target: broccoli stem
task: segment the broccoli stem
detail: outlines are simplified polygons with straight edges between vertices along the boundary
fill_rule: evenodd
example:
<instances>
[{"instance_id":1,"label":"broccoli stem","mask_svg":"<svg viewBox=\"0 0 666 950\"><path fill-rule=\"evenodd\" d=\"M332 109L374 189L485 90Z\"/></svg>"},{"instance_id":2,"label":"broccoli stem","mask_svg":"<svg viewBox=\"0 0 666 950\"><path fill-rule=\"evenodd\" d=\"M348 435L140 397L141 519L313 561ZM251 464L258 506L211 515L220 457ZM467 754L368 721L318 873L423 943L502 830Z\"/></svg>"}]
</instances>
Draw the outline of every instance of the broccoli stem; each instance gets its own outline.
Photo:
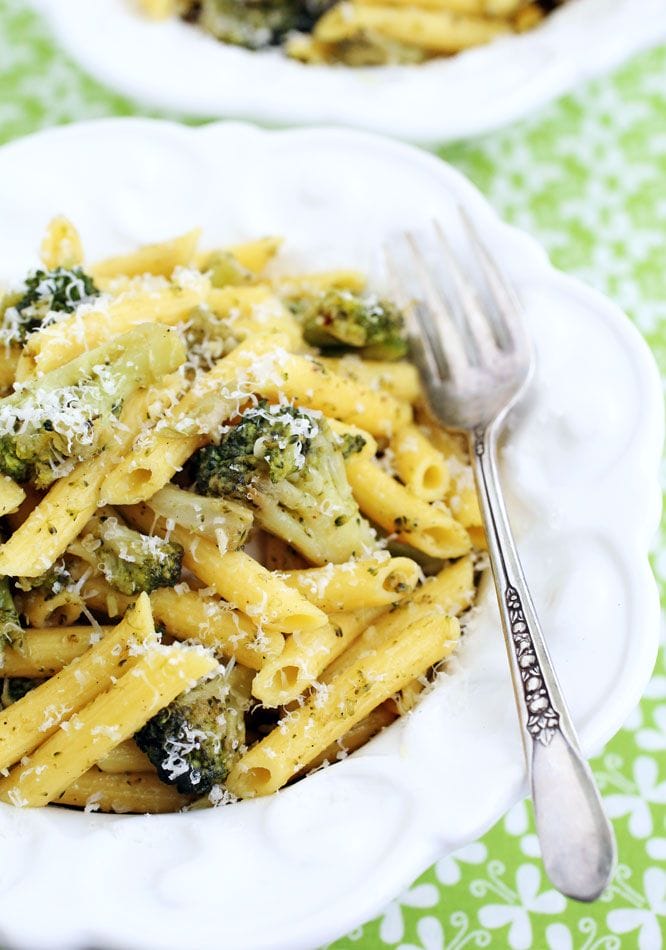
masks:
<instances>
[{"instance_id":1,"label":"broccoli stem","mask_svg":"<svg viewBox=\"0 0 666 950\"><path fill-rule=\"evenodd\" d=\"M11 590L9 577L0 577L0 650L6 645L11 645L17 641L22 635L22 629L19 614L14 602Z\"/></svg>"}]
</instances>

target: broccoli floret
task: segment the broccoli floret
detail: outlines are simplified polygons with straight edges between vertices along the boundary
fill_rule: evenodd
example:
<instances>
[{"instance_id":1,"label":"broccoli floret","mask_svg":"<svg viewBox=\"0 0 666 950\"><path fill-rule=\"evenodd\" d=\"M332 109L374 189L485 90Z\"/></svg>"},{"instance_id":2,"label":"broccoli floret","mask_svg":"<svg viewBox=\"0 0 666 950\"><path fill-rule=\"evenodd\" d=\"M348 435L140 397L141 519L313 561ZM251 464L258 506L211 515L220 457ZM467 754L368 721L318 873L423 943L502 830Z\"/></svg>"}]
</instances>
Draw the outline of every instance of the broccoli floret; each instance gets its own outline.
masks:
<instances>
[{"instance_id":1,"label":"broccoli floret","mask_svg":"<svg viewBox=\"0 0 666 950\"><path fill-rule=\"evenodd\" d=\"M36 577L15 577L15 584L17 589L23 592L39 589L46 592L47 599L60 593L73 581L64 560L59 560L43 574Z\"/></svg>"},{"instance_id":2,"label":"broccoli floret","mask_svg":"<svg viewBox=\"0 0 666 950\"><path fill-rule=\"evenodd\" d=\"M7 645L11 645L17 641L22 635L22 629L19 614L13 599L9 578L5 576L0 578L0 651Z\"/></svg>"},{"instance_id":3,"label":"broccoli floret","mask_svg":"<svg viewBox=\"0 0 666 950\"><path fill-rule=\"evenodd\" d=\"M356 351L366 359L395 360L407 355L407 344L403 316L397 307L373 294L360 295L344 290L335 289L295 304L296 314L302 321L304 338L309 344L327 352L341 352Z\"/></svg>"},{"instance_id":4,"label":"broccoli floret","mask_svg":"<svg viewBox=\"0 0 666 950\"><path fill-rule=\"evenodd\" d=\"M218 288L229 286L237 286L251 283L254 279L253 273L242 265L231 252L217 251L210 255L205 267L210 274L211 286Z\"/></svg>"},{"instance_id":5,"label":"broccoli floret","mask_svg":"<svg viewBox=\"0 0 666 950\"><path fill-rule=\"evenodd\" d=\"M360 513L347 480L341 446L324 419L303 409L260 402L258 407L245 410L239 423L224 434L219 444L202 447L193 458L196 491L205 495L234 497L248 501L256 509L256 518L261 527L288 542L313 563L343 562L375 545L373 531Z\"/></svg>"},{"instance_id":6,"label":"broccoli floret","mask_svg":"<svg viewBox=\"0 0 666 950\"><path fill-rule=\"evenodd\" d=\"M187 19L196 20L200 26L221 41L251 49L259 49L278 44L287 33L293 30L307 30L313 25L316 16L309 12L306 4L300 0L200 0L186 15Z\"/></svg>"},{"instance_id":7,"label":"broccoli floret","mask_svg":"<svg viewBox=\"0 0 666 950\"><path fill-rule=\"evenodd\" d=\"M165 373L173 370L184 360L185 352L176 332L157 325L145 324L98 347L21 387L17 392L0 400L0 470L19 482L33 481L38 488L48 487L53 481L71 471L75 464L99 453L104 438L115 424L125 399L139 387L151 385Z\"/></svg>"},{"instance_id":8,"label":"broccoli floret","mask_svg":"<svg viewBox=\"0 0 666 950\"><path fill-rule=\"evenodd\" d=\"M94 565L114 589L129 596L144 592L149 593L160 587L172 587L179 581L182 567L183 549L181 545L155 536L147 536L125 525L114 514L103 514L92 519L84 536L70 548L74 553L79 545L82 556Z\"/></svg>"},{"instance_id":9,"label":"broccoli floret","mask_svg":"<svg viewBox=\"0 0 666 950\"><path fill-rule=\"evenodd\" d=\"M185 794L206 794L216 785L224 782L234 762L239 756L245 741L244 714L248 706L248 699L244 692L235 685L232 677L222 674L183 693L151 719L134 737L139 747L146 753L157 770L160 779Z\"/></svg>"},{"instance_id":10,"label":"broccoli floret","mask_svg":"<svg viewBox=\"0 0 666 950\"><path fill-rule=\"evenodd\" d=\"M0 691L0 707L4 709L21 699L30 691L41 684L43 680L32 678L9 677L2 680L2 687Z\"/></svg>"},{"instance_id":11,"label":"broccoli floret","mask_svg":"<svg viewBox=\"0 0 666 950\"><path fill-rule=\"evenodd\" d=\"M57 313L72 313L79 304L90 301L100 294L91 277L79 267L69 269L58 267L51 271L37 270L26 278L24 295L13 298L4 311L0 331L0 340L7 345L14 343L23 344L30 333L40 329L54 319L51 315Z\"/></svg>"}]
</instances>

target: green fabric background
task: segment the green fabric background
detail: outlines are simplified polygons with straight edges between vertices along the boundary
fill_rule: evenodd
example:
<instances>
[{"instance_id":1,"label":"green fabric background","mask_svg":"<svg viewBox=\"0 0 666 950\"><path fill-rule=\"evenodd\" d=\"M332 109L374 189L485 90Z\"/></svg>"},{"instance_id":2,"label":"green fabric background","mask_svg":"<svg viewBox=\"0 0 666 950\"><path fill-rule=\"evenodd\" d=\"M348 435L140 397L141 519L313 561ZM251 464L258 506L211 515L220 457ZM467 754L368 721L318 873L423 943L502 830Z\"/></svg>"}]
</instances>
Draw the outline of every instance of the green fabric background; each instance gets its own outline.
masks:
<instances>
[{"instance_id":1,"label":"green fabric background","mask_svg":"<svg viewBox=\"0 0 666 950\"><path fill-rule=\"evenodd\" d=\"M666 376L666 46L635 58L613 75L591 83L506 130L472 141L441 148L438 153L469 176L507 220L534 234L548 250L555 264L608 294L623 307L647 339ZM661 950L666 932L666 657L663 645L657 667L639 710L592 764L619 841L619 866L614 880L604 897L592 906L576 905L552 890L541 869L530 804L519 804L478 843L474 843L428 870L379 917L331 945L336 950L376 950L385 946L408 950L460 950L473 947L549 950ZM82 73L53 43L45 26L23 0L0 0L0 143L51 125L104 116L148 114L147 110L102 87ZM652 559L664 597L666 593L666 536L663 530Z\"/></svg>"}]
</instances>

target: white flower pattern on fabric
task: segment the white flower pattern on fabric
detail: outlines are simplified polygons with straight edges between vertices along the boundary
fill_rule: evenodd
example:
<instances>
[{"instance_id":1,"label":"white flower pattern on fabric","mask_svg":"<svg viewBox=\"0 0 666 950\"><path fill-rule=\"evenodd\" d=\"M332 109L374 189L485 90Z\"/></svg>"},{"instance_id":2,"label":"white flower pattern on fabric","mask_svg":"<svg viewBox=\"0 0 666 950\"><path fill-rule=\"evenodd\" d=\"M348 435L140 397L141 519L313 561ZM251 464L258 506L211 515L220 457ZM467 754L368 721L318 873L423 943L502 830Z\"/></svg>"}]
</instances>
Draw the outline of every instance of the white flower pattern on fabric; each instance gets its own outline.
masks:
<instances>
[{"instance_id":1,"label":"white flower pattern on fabric","mask_svg":"<svg viewBox=\"0 0 666 950\"><path fill-rule=\"evenodd\" d=\"M659 868L650 868L644 873L643 882L645 897L641 906L611 910L607 916L607 924L610 930L616 933L623 934L638 930L638 950L662 950L664 943L663 937L666 930L666 872Z\"/></svg>"},{"instance_id":2,"label":"white flower pattern on fabric","mask_svg":"<svg viewBox=\"0 0 666 950\"><path fill-rule=\"evenodd\" d=\"M468 916L463 912L457 911L451 914L445 928L436 917L425 917L420 920L416 929L420 944L401 944L396 950L461 950L472 947L482 948L489 947L491 943L491 935L487 930L470 929L470 922Z\"/></svg>"},{"instance_id":3,"label":"white flower pattern on fabric","mask_svg":"<svg viewBox=\"0 0 666 950\"><path fill-rule=\"evenodd\" d=\"M381 921L379 933L382 941L388 945L397 943L403 938L405 931L403 915L403 907L416 908L430 908L436 905L439 899L438 889L433 884L417 884L406 891L395 900L389 904L385 911Z\"/></svg>"},{"instance_id":4,"label":"white flower pattern on fabric","mask_svg":"<svg viewBox=\"0 0 666 950\"><path fill-rule=\"evenodd\" d=\"M525 856L532 858L540 858L541 854L540 847L537 835L531 830L531 813L525 800L516 804L507 814L504 819L504 828L510 835L519 837L521 850Z\"/></svg>"},{"instance_id":5,"label":"white flower pattern on fabric","mask_svg":"<svg viewBox=\"0 0 666 950\"><path fill-rule=\"evenodd\" d=\"M488 855L487 847L482 842L475 842L439 860L435 866L435 874L440 883L447 885L453 885L458 883L462 876L460 864L468 864L477 865L483 863Z\"/></svg>"},{"instance_id":6,"label":"white flower pattern on fabric","mask_svg":"<svg viewBox=\"0 0 666 950\"><path fill-rule=\"evenodd\" d=\"M639 730L636 734L636 744L642 749L656 752L659 751L666 751L666 705L656 707L653 713L653 717L655 728L644 728Z\"/></svg>"},{"instance_id":7,"label":"white flower pattern on fabric","mask_svg":"<svg viewBox=\"0 0 666 950\"><path fill-rule=\"evenodd\" d=\"M584 942L580 942L578 936L573 934L571 929L564 923L549 924L546 930L546 939L548 950L621 950L621 941L616 935L600 935L597 922L591 918L582 918L578 923L577 929L584 938Z\"/></svg>"},{"instance_id":8,"label":"white flower pattern on fabric","mask_svg":"<svg viewBox=\"0 0 666 950\"><path fill-rule=\"evenodd\" d=\"M653 819L650 805L666 806L666 781L659 782L658 765L654 759L643 756L636 759L633 769L633 783L618 774L616 764L611 756L606 756L603 763L610 763L615 785L621 791L617 794L604 794L604 803L607 814L611 818L629 816L628 826L630 834L636 838L646 838L653 832ZM608 779L609 772L600 774Z\"/></svg>"},{"instance_id":9,"label":"white flower pattern on fabric","mask_svg":"<svg viewBox=\"0 0 666 950\"><path fill-rule=\"evenodd\" d=\"M515 877L515 892L499 879L499 874L505 870L501 862L490 862L488 866L489 880L477 880L472 883L471 890L480 897L492 892L504 899L505 903L492 903L482 907L478 913L480 924L493 930L508 926L507 942L511 950L530 950L533 936L530 914L560 914L566 906L565 898L555 890L549 889L540 893L541 873L537 866L530 864L519 865Z\"/></svg>"}]
</instances>

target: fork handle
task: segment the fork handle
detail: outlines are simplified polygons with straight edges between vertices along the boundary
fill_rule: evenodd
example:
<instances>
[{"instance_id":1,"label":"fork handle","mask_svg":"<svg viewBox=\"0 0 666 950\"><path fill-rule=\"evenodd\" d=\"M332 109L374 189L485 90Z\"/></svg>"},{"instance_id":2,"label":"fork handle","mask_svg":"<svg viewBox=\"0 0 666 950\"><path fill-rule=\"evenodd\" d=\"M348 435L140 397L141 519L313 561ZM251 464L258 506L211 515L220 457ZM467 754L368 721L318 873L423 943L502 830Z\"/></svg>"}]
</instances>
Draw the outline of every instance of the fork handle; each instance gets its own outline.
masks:
<instances>
[{"instance_id":1,"label":"fork handle","mask_svg":"<svg viewBox=\"0 0 666 950\"><path fill-rule=\"evenodd\" d=\"M615 863L615 843L612 829L604 813L601 800L590 769L581 753L575 731L554 670L516 549L503 499L496 462L497 435L501 424L500 420L488 428L478 427L469 434L470 450L488 542L488 547L510 667L544 867L552 883L565 895L581 901L591 901L597 898L610 881Z\"/></svg>"}]
</instances>

